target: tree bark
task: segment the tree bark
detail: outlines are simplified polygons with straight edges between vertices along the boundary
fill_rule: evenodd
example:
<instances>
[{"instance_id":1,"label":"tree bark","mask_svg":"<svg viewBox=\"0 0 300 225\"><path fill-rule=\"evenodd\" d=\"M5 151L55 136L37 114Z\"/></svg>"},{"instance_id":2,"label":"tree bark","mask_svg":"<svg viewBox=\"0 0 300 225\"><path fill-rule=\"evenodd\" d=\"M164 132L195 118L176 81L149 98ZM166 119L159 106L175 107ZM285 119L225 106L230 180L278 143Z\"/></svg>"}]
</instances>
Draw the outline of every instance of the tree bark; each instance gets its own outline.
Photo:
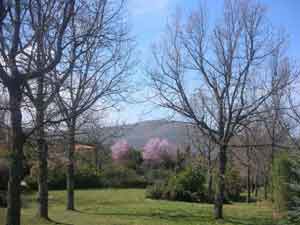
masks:
<instances>
[{"instance_id":1,"label":"tree bark","mask_svg":"<svg viewBox=\"0 0 300 225\"><path fill-rule=\"evenodd\" d=\"M209 149L208 156L208 197L211 202L213 199L212 185L213 183L212 171L211 158L211 153Z\"/></svg>"},{"instance_id":2,"label":"tree bark","mask_svg":"<svg viewBox=\"0 0 300 225\"><path fill-rule=\"evenodd\" d=\"M25 141L25 139L22 128L22 114L21 109L22 93L21 89L19 85L14 85L12 80L12 84L9 88L9 102L11 118L11 125L12 139L11 148L9 160L9 178L8 185L7 204L6 221L6 225L21 225L21 190L20 183L22 178L23 172L23 148Z\"/></svg>"},{"instance_id":3,"label":"tree bark","mask_svg":"<svg viewBox=\"0 0 300 225\"><path fill-rule=\"evenodd\" d=\"M247 153L246 151L247 155L247 203L250 203L251 197L251 173L250 168L251 170L250 165L250 153L248 147L247 149Z\"/></svg>"},{"instance_id":4,"label":"tree bark","mask_svg":"<svg viewBox=\"0 0 300 225\"><path fill-rule=\"evenodd\" d=\"M258 193L258 187L259 189L258 184L258 175L256 171L255 182L255 197L257 201Z\"/></svg>"},{"instance_id":5,"label":"tree bark","mask_svg":"<svg viewBox=\"0 0 300 225\"><path fill-rule=\"evenodd\" d=\"M98 152L98 146L95 146L94 156L95 158L95 167L98 172L100 169L99 155Z\"/></svg>"},{"instance_id":6,"label":"tree bark","mask_svg":"<svg viewBox=\"0 0 300 225\"><path fill-rule=\"evenodd\" d=\"M75 142L75 133L76 123L76 119L71 119L68 129L69 129L69 141L67 151L68 162L67 169L67 210L75 210L74 201L74 189L75 185L74 168L74 162Z\"/></svg>"},{"instance_id":7,"label":"tree bark","mask_svg":"<svg viewBox=\"0 0 300 225\"><path fill-rule=\"evenodd\" d=\"M223 219L223 207L225 188L225 176L227 160L227 152L226 154L227 146L225 145L220 145L219 158L219 171L217 183L217 189L215 199L214 211L215 215L215 219Z\"/></svg>"},{"instance_id":8,"label":"tree bark","mask_svg":"<svg viewBox=\"0 0 300 225\"><path fill-rule=\"evenodd\" d=\"M247 168L247 203L250 203L251 197L251 177L250 170L250 166L248 163Z\"/></svg>"},{"instance_id":9,"label":"tree bark","mask_svg":"<svg viewBox=\"0 0 300 225\"><path fill-rule=\"evenodd\" d=\"M37 133L38 141L37 139L38 165L39 170L38 181L38 216L43 218L48 219L48 164L47 160L48 156L48 151L47 144L45 138L44 123L45 109L44 104L43 89L44 79L41 75L38 82L38 88L37 103L36 107L37 111L36 121Z\"/></svg>"},{"instance_id":10,"label":"tree bark","mask_svg":"<svg viewBox=\"0 0 300 225\"><path fill-rule=\"evenodd\" d=\"M38 144L39 152L39 163L38 161L39 166L39 170L38 187L39 191L38 196L39 203L38 208L38 216L42 217L43 218L48 219L48 170L47 172L48 164L47 159L48 151L48 147L45 141L46 140L40 139Z\"/></svg>"},{"instance_id":11,"label":"tree bark","mask_svg":"<svg viewBox=\"0 0 300 225\"><path fill-rule=\"evenodd\" d=\"M265 175L264 182L264 199L267 200L268 196L268 180L267 175Z\"/></svg>"},{"instance_id":12,"label":"tree bark","mask_svg":"<svg viewBox=\"0 0 300 225\"><path fill-rule=\"evenodd\" d=\"M208 180L208 195L209 201L213 201L213 190L212 192L213 179L211 170L209 171Z\"/></svg>"}]
</instances>

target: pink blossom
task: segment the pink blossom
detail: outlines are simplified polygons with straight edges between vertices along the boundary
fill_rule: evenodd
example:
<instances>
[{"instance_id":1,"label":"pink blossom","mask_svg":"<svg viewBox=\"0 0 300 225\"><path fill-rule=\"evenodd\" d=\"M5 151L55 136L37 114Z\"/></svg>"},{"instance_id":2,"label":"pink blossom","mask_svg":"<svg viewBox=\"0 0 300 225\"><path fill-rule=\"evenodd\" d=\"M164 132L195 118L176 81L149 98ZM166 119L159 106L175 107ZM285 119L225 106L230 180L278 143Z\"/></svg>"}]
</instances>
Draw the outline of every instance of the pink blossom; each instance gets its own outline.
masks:
<instances>
[{"instance_id":1,"label":"pink blossom","mask_svg":"<svg viewBox=\"0 0 300 225\"><path fill-rule=\"evenodd\" d=\"M121 161L125 159L128 155L129 153L130 147L128 143L125 139L120 139L122 140L118 140L115 144L111 146L112 155L112 159L115 161Z\"/></svg>"},{"instance_id":2,"label":"pink blossom","mask_svg":"<svg viewBox=\"0 0 300 225\"><path fill-rule=\"evenodd\" d=\"M146 144L143 149L143 153L142 155L144 160L147 161L160 162L167 158L174 160L175 160L176 156L176 150L175 146L171 144L165 139L155 138L151 138Z\"/></svg>"}]
</instances>

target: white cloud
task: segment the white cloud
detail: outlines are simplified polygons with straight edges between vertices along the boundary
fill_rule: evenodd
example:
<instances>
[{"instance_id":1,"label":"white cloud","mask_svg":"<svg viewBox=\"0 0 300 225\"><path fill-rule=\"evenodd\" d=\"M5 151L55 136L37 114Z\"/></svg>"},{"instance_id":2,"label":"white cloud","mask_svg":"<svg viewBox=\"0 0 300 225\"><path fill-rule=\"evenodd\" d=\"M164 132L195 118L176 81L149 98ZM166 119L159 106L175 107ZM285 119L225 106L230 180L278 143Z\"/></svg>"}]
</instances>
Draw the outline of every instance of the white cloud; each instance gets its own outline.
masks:
<instances>
[{"instance_id":1,"label":"white cloud","mask_svg":"<svg viewBox=\"0 0 300 225\"><path fill-rule=\"evenodd\" d=\"M128 3L129 11L134 15L140 15L144 14L151 13L155 12L156 13L164 11L166 9L167 9L169 2L169 0L129 0L129 5Z\"/></svg>"}]
</instances>

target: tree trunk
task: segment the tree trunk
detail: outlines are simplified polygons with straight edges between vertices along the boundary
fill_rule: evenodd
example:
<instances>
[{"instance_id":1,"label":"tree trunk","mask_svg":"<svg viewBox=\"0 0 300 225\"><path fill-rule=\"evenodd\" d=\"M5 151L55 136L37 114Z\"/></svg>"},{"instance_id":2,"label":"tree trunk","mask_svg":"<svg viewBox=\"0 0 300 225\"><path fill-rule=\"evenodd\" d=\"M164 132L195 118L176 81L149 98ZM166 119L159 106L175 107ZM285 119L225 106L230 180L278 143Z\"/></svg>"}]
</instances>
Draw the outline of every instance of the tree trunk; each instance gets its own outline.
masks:
<instances>
[{"instance_id":1,"label":"tree trunk","mask_svg":"<svg viewBox=\"0 0 300 225\"><path fill-rule=\"evenodd\" d=\"M36 105L37 113L36 123L37 129L37 136L38 138L37 142L38 162L39 173L38 178L38 216L43 218L48 219L48 164L47 160L48 156L48 151L47 144L45 139L44 122L44 117L45 109L44 105L43 88L43 82L44 84L43 76L40 76L38 84L38 92Z\"/></svg>"},{"instance_id":2,"label":"tree trunk","mask_svg":"<svg viewBox=\"0 0 300 225\"><path fill-rule=\"evenodd\" d=\"M251 183L251 178L250 163L250 155L249 148L247 148L247 153L246 151L247 155L247 202L250 203L251 197L251 188L252 190Z\"/></svg>"},{"instance_id":3,"label":"tree trunk","mask_svg":"<svg viewBox=\"0 0 300 225\"><path fill-rule=\"evenodd\" d=\"M100 169L99 155L98 151L98 147L96 144L95 149L95 153L94 151L95 155L94 153L95 161L95 167L97 171L97 173Z\"/></svg>"},{"instance_id":4,"label":"tree trunk","mask_svg":"<svg viewBox=\"0 0 300 225\"><path fill-rule=\"evenodd\" d=\"M268 196L268 182L267 175L265 175L264 182L264 199L267 200Z\"/></svg>"},{"instance_id":5,"label":"tree trunk","mask_svg":"<svg viewBox=\"0 0 300 225\"><path fill-rule=\"evenodd\" d=\"M250 203L251 197L251 177L250 170L250 166L248 163L247 168L247 203Z\"/></svg>"},{"instance_id":6,"label":"tree trunk","mask_svg":"<svg viewBox=\"0 0 300 225\"><path fill-rule=\"evenodd\" d=\"M69 141L67 151L68 162L67 169L67 209L70 210L75 210L74 203L74 189L75 185L74 168L74 161L75 141L75 136L76 120L72 118L68 128L69 130Z\"/></svg>"},{"instance_id":7,"label":"tree trunk","mask_svg":"<svg viewBox=\"0 0 300 225\"><path fill-rule=\"evenodd\" d=\"M8 188L7 201L6 224L9 225L20 225L21 215L21 190L20 183L22 178L23 172L23 147L25 140L22 128L22 114L21 110L22 92L19 85L14 85L12 84L9 89L9 102L11 118L10 117L11 123L12 140L9 161L9 175Z\"/></svg>"},{"instance_id":8,"label":"tree trunk","mask_svg":"<svg viewBox=\"0 0 300 225\"><path fill-rule=\"evenodd\" d=\"M214 208L215 218L218 219L223 219L223 207L225 188L225 177L227 158L227 152L226 154L227 147L226 145L222 145L220 146L219 157L219 171L217 183L217 189L215 199L215 204Z\"/></svg>"},{"instance_id":9,"label":"tree trunk","mask_svg":"<svg viewBox=\"0 0 300 225\"><path fill-rule=\"evenodd\" d=\"M39 202L38 209L38 216L42 217L43 218L48 219L48 166L47 159L48 151L48 147L45 141L46 140L40 140L38 141L39 155L39 163L38 161L39 167L38 188L39 189L38 198Z\"/></svg>"},{"instance_id":10,"label":"tree trunk","mask_svg":"<svg viewBox=\"0 0 300 225\"><path fill-rule=\"evenodd\" d=\"M258 187L259 189L258 184L258 175L256 172L255 181L255 197L257 201L258 193Z\"/></svg>"},{"instance_id":11,"label":"tree trunk","mask_svg":"<svg viewBox=\"0 0 300 225\"><path fill-rule=\"evenodd\" d=\"M212 192L213 178L212 173L213 172L209 171L208 180L208 197L210 201L213 201L213 190Z\"/></svg>"},{"instance_id":12,"label":"tree trunk","mask_svg":"<svg viewBox=\"0 0 300 225\"><path fill-rule=\"evenodd\" d=\"M213 198L212 193L213 195L212 189L213 179L212 172L211 157L211 153L209 150L208 157L208 197L210 201L214 199Z\"/></svg>"}]
</instances>

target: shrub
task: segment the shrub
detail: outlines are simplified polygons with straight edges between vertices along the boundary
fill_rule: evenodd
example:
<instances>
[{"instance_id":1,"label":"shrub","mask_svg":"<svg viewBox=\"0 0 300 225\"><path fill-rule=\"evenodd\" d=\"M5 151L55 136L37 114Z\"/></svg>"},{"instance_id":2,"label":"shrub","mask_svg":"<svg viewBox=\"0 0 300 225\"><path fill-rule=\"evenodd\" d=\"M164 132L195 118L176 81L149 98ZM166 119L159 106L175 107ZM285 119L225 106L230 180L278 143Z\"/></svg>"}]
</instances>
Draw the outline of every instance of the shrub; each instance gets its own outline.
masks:
<instances>
[{"instance_id":1,"label":"shrub","mask_svg":"<svg viewBox=\"0 0 300 225\"><path fill-rule=\"evenodd\" d=\"M78 168L77 168L75 172L75 188L98 188L103 186L102 183L101 175L97 173L95 168L87 166L82 166ZM57 166L50 166L52 167L48 169L48 188L51 190L61 190L66 188L66 171L65 167ZM25 180L27 184L30 189L36 190L38 189L37 178L38 172L36 166L34 166L31 170L31 175L25 178Z\"/></svg>"},{"instance_id":2,"label":"shrub","mask_svg":"<svg viewBox=\"0 0 300 225\"><path fill-rule=\"evenodd\" d=\"M7 186L9 175L8 161L4 159L0 159L0 190L6 190L7 188Z\"/></svg>"},{"instance_id":3,"label":"shrub","mask_svg":"<svg viewBox=\"0 0 300 225\"><path fill-rule=\"evenodd\" d=\"M165 193L168 195L168 199L174 200L185 201L200 201L204 198L205 188L205 177L203 171L199 168L194 168L190 167L185 170L181 172L176 176L171 177L168 183L168 193Z\"/></svg>"},{"instance_id":4,"label":"shrub","mask_svg":"<svg viewBox=\"0 0 300 225\"><path fill-rule=\"evenodd\" d=\"M113 164L99 172L92 166L87 165L81 166L76 168L75 173L75 188L100 188L104 187L127 188L144 188L149 184L143 176L137 174L135 170L125 167L121 165L117 165ZM66 168L59 166L51 166L48 170L48 184L50 190L60 190L66 188ZM38 188L37 181L37 170L36 166L32 168L30 176L26 177L25 181L30 188L35 190Z\"/></svg>"},{"instance_id":5,"label":"shrub","mask_svg":"<svg viewBox=\"0 0 300 225\"><path fill-rule=\"evenodd\" d=\"M0 208L4 208L7 207L7 196L5 195L7 195L5 191L0 191Z\"/></svg>"},{"instance_id":6,"label":"shrub","mask_svg":"<svg viewBox=\"0 0 300 225\"><path fill-rule=\"evenodd\" d=\"M241 200L242 184L242 180L240 174L240 173L237 169L233 168L228 168L225 175L225 201L239 201Z\"/></svg>"},{"instance_id":7,"label":"shrub","mask_svg":"<svg viewBox=\"0 0 300 225\"><path fill-rule=\"evenodd\" d=\"M170 185L179 184L186 190L188 190L192 192L200 192L204 190L205 177L203 172L201 169L189 167L185 170L172 178L171 177L170 184Z\"/></svg>"},{"instance_id":8,"label":"shrub","mask_svg":"<svg viewBox=\"0 0 300 225\"><path fill-rule=\"evenodd\" d=\"M292 157L287 153L282 153L277 155L274 161L272 177L273 191L274 208L276 212L281 213L286 216L286 212L288 216L286 219L288 224L300 224L300 164L300 160L298 155L293 155Z\"/></svg>"},{"instance_id":9,"label":"shrub","mask_svg":"<svg viewBox=\"0 0 300 225\"><path fill-rule=\"evenodd\" d=\"M146 192L146 196L147 198L158 199L163 199L166 186L166 184L162 182L158 182L154 184L148 187L147 186Z\"/></svg>"},{"instance_id":10,"label":"shrub","mask_svg":"<svg viewBox=\"0 0 300 225\"><path fill-rule=\"evenodd\" d=\"M50 168L48 172L48 181L49 189L55 190L59 190L67 188L66 187L66 171L64 167L53 167L55 168Z\"/></svg>"},{"instance_id":11,"label":"shrub","mask_svg":"<svg viewBox=\"0 0 300 225\"><path fill-rule=\"evenodd\" d=\"M82 167L81 167L75 171L75 188L99 188L103 186L102 184L102 180L101 173L97 172L96 168L95 168L91 166L84 166Z\"/></svg>"},{"instance_id":12,"label":"shrub","mask_svg":"<svg viewBox=\"0 0 300 225\"><path fill-rule=\"evenodd\" d=\"M26 178L24 179L26 183L29 190L37 190L38 188L37 180L36 177L30 176L26 176L28 177L24 177Z\"/></svg>"},{"instance_id":13,"label":"shrub","mask_svg":"<svg viewBox=\"0 0 300 225\"><path fill-rule=\"evenodd\" d=\"M278 212L283 212L287 210L288 208L288 202L291 197L288 185L290 174L291 176L291 161L287 153L280 153L275 157L272 169L272 177L273 193L274 209Z\"/></svg>"},{"instance_id":14,"label":"shrub","mask_svg":"<svg viewBox=\"0 0 300 225\"><path fill-rule=\"evenodd\" d=\"M141 151L131 148L129 151L128 155L128 159L126 163L125 164L126 167L136 170L136 171L140 169L140 167L142 164L143 160Z\"/></svg>"},{"instance_id":15,"label":"shrub","mask_svg":"<svg viewBox=\"0 0 300 225\"><path fill-rule=\"evenodd\" d=\"M174 171L161 168L149 169L144 168L145 172L145 177L149 184L162 183L169 179L170 177L174 175Z\"/></svg>"},{"instance_id":16,"label":"shrub","mask_svg":"<svg viewBox=\"0 0 300 225\"><path fill-rule=\"evenodd\" d=\"M205 188L205 176L202 169L189 167L177 175L171 176L166 184L159 182L147 188L147 197L156 199L159 198L163 199L183 201L194 202L200 202L198 201L206 202L207 200L205 193L206 193Z\"/></svg>"},{"instance_id":17,"label":"shrub","mask_svg":"<svg viewBox=\"0 0 300 225\"><path fill-rule=\"evenodd\" d=\"M143 188L147 186L147 184L148 184L143 176L137 174L135 170L125 167L121 165L111 165L111 166L104 168L101 175L103 182L104 187L128 188Z\"/></svg>"}]
</instances>

